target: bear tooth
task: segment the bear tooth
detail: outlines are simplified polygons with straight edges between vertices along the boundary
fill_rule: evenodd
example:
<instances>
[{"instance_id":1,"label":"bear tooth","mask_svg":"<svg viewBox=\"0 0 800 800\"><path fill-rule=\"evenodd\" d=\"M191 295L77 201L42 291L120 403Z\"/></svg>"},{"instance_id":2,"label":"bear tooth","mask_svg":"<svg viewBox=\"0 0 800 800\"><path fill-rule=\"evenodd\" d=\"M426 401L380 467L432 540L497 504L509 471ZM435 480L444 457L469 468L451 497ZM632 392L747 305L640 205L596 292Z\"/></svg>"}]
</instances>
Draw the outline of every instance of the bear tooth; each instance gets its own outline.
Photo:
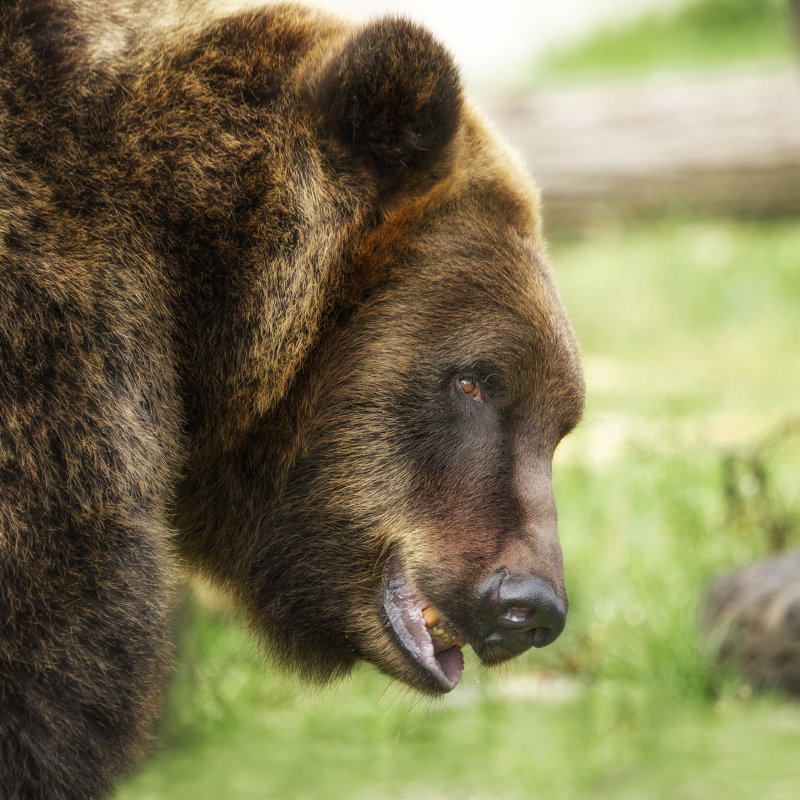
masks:
<instances>
[{"instance_id":1,"label":"bear tooth","mask_svg":"<svg viewBox=\"0 0 800 800\"><path fill-rule=\"evenodd\" d=\"M438 623L441 618L440 612L433 606L428 606L422 610L422 615L427 628L433 628Z\"/></svg>"},{"instance_id":2,"label":"bear tooth","mask_svg":"<svg viewBox=\"0 0 800 800\"><path fill-rule=\"evenodd\" d=\"M446 646L446 647L459 646L459 645L444 628L433 627L429 631L432 639L436 639L440 644Z\"/></svg>"}]
</instances>

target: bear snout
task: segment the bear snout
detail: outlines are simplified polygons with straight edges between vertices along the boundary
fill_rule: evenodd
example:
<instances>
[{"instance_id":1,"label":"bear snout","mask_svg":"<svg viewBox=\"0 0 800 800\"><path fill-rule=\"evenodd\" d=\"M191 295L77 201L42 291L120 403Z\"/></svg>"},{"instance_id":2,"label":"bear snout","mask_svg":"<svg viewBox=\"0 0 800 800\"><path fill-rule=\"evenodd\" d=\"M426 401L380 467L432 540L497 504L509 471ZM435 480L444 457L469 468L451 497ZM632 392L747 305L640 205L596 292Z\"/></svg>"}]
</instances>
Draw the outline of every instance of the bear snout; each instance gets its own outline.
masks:
<instances>
[{"instance_id":1,"label":"bear snout","mask_svg":"<svg viewBox=\"0 0 800 800\"><path fill-rule=\"evenodd\" d=\"M565 592L559 593L550 581L532 573L513 570L504 565L495 569L476 592L463 593L436 583L431 574L418 585L411 577L398 557L393 556L386 565L379 595L379 605L382 624L402 662L381 662L388 672L423 690L438 693L452 690L461 678L464 664L460 649L468 643L483 663L490 666L506 661L533 647L541 648L555 641L565 627L568 605Z\"/></svg>"},{"instance_id":2,"label":"bear snout","mask_svg":"<svg viewBox=\"0 0 800 800\"><path fill-rule=\"evenodd\" d=\"M565 628L568 604L560 598L551 582L530 573L509 571L506 567L499 567L482 586L477 599L474 616L478 629L474 647L477 654L484 663L495 664L522 653L532 646L539 648L552 643Z\"/></svg>"}]
</instances>

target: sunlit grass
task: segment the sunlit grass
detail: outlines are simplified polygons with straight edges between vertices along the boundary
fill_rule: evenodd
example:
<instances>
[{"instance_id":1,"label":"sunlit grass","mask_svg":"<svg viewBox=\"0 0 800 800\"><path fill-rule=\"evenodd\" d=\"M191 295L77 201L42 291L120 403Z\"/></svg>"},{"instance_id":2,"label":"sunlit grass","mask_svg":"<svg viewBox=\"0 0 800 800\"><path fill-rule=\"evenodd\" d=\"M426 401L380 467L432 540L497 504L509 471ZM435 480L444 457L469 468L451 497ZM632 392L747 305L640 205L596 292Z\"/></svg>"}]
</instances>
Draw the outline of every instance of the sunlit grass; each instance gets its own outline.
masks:
<instances>
[{"instance_id":1,"label":"sunlit grass","mask_svg":"<svg viewBox=\"0 0 800 800\"><path fill-rule=\"evenodd\" d=\"M795 55L788 19L788 3L781 0L687 0L676 13L674 4L666 4L663 10L653 12L637 21L595 33L585 40L552 53L536 70L536 75L564 78L618 75L669 68L689 68L706 67L730 62L787 61Z\"/></svg>"},{"instance_id":2,"label":"sunlit grass","mask_svg":"<svg viewBox=\"0 0 800 800\"><path fill-rule=\"evenodd\" d=\"M626 415L629 424L665 420L682 431L694 426L698 416L718 437L725 437L725 419L752 416L752 422L782 416L797 408L797 385L789 376L798 365L796 346L798 332L797 298L800 293L800 237L794 224L761 225L701 221L690 223L663 223L594 231L583 240L552 248L564 296L584 346L593 405L590 414L607 411L613 416ZM727 432L736 439L736 429Z\"/></svg>"},{"instance_id":3,"label":"sunlit grass","mask_svg":"<svg viewBox=\"0 0 800 800\"><path fill-rule=\"evenodd\" d=\"M800 372L800 229L792 223L756 224L676 220L635 227L594 230L581 239L552 242L550 253L588 365L589 399L585 421L558 453L555 478L571 605L568 627L557 643L491 673L471 661L461 685L441 702L423 699L365 667L332 689L310 690L266 665L250 637L224 614L190 602L181 638L179 672L156 754L118 794L120 800L252 798L454 799L547 797L556 800L692 800L780 800L796 793L799 710L776 697L759 698L705 661L697 628L697 608L711 575L766 554L769 541L753 516L731 513L722 490L722 459L730 452L748 452L760 438L800 411L797 389ZM785 505L798 514L798 439L776 445L766 456Z\"/></svg>"}]
</instances>

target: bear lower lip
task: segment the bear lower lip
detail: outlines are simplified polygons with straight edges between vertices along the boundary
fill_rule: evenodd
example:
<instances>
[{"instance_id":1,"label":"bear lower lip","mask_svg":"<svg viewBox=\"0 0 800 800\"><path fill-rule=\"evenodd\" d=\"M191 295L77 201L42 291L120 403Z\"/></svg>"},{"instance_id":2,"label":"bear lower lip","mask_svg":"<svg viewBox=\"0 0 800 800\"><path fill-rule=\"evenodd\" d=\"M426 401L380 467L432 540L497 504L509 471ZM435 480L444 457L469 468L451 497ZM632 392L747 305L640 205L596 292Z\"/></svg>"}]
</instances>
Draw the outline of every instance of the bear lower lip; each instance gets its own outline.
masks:
<instances>
[{"instance_id":1,"label":"bear lower lip","mask_svg":"<svg viewBox=\"0 0 800 800\"><path fill-rule=\"evenodd\" d=\"M381 595L382 608L398 644L423 672L425 685L429 686L432 678L437 691L448 692L456 686L463 672L464 662L461 646L465 643L446 620L442 619L436 626L439 633L433 633L426 625L422 610L431 605L407 578L398 559L392 558L387 565Z\"/></svg>"}]
</instances>

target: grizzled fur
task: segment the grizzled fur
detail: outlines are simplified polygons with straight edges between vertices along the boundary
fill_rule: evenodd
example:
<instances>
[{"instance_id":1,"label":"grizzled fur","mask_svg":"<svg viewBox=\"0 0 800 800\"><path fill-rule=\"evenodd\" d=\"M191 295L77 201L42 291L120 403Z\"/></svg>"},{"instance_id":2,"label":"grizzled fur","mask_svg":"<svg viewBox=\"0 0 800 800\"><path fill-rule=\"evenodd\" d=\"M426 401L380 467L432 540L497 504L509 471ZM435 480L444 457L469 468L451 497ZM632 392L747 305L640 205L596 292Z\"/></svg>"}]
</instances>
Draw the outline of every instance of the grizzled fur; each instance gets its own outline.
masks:
<instances>
[{"instance_id":1,"label":"grizzled fur","mask_svg":"<svg viewBox=\"0 0 800 800\"><path fill-rule=\"evenodd\" d=\"M277 659L315 678L341 674L363 658L399 679L418 682L377 613L376 596L388 555L398 554L428 597L457 621L469 615L464 603L496 563L532 563L565 600L550 481L550 460L556 444L581 416L583 389L573 338L542 252L535 193L514 160L463 97L450 55L422 29L396 18L359 26L289 4L237 12L220 3L120 3L110 0L0 0L0 517L0 798L88 798L104 796L140 753L160 702L170 653L167 633L174 577L180 566L201 572L234 595ZM453 390L453 377L472 374L486 393L480 407Z\"/></svg>"}]
</instances>

